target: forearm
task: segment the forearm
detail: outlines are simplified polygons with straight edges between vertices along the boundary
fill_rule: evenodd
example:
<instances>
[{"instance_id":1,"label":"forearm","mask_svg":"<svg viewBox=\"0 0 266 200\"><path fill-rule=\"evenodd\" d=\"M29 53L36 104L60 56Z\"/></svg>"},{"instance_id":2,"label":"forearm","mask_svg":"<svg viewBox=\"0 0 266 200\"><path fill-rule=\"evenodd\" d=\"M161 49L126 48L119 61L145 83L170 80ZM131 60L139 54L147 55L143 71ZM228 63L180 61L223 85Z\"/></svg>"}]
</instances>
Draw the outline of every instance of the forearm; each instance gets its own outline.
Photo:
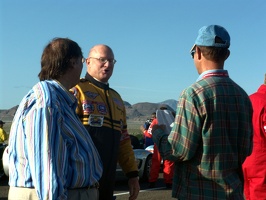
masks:
<instances>
[{"instance_id":1,"label":"forearm","mask_svg":"<svg viewBox=\"0 0 266 200\"><path fill-rule=\"evenodd\" d=\"M129 139L121 142L120 147L118 161L119 159L119 163L125 174L126 174L128 178L137 177L138 175L138 169L136 165L135 156L132 148L131 145L130 139Z\"/></svg>"}]
</instances>

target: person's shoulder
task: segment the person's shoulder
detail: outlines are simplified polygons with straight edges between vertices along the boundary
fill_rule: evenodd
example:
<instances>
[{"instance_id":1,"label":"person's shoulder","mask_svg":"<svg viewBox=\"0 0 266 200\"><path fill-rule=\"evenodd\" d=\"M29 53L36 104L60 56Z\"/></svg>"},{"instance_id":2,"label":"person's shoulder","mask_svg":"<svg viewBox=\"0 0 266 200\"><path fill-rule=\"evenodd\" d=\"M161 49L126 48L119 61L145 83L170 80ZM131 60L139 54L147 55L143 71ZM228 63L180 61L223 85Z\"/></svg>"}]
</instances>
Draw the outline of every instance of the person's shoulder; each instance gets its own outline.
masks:
<instances>
[{"instance_id":1,"label":"person's shoulder","mask_svg":"<svg viewBox=\"0 0 266 200\"><path fill-rule=\"evenodd\" d=\"M265 86L264 84L260 86L257 91L249 95L249 98L252 100L256 100L260 99L264 102L266 102L266 97L265 99L266 95L266 84Z\"/></svg>"},{"instance_id":2,"label":"person's shoulder","mask_svg":"<svg viewBox=\"0 0 266 200\"><path fill-rule=\"evenodd\" d=\"M158 121L156 117L155 119L152 120L154 121L152 121L150 126L152 127L153 125L158 124Z\"/></svg>"},{"instance_id":3,"label":"person's shoulder","mask_svg":"<svg viewBox=\"0 0 266 200\"><path fill-rule=\"evenodd\" d=\"M56 81L50 80L43 80L45 81L40 81L36 83L33 87L33 89L40 88L43 90L48 90L55 85L59 85L58 84Z\"/></svg>"},{"instance_id":4,"label":"person's shoulder","mask_svg":"<svg viewBox=\"0 0 266 200\"><path fill-rule=\"evenodd\" d=\"M81 78L79 82L81 83L85 83L90 81L84 78Z\"/></svg>"},{"instance_id":5,"label":"person's shoulder","mask_svg":"<svg viewBox=\"0 0 266 200\"><path fill-rule=\"evenodd\" d=\"M78 81L77 85L87 85L85 84L89 83L89 80L88 80L84 78L80 78L79 83Z\"/></svg>"},{"instance_id":6,"label":"person's shoulder","mask_svg":"<svg viewBox=\"0 0 266 200\"><path fill-rule=\"evenodd\" d=\"M81 78L79 82L75 87L81 90L89 90L91 88L96 86L89 80L84 78Z\"/></svg>"},{"instance_id":7,"label":"person's shoulder","mask_svg":"<svg viewBox=\"0 0 266 200\"><path fill-rule=\"evenodd\" d=\"M113 92L117 95L120 96L120 95L115 89L111 88L108 89Z\"/></svg>"},{"instance_id":8,"label":"person's shoulder","mask_svg":"<svg viewBox=\"0 0 266 200\"><path fill-rule=\"evenodd\" d=\"M196 82L192 84L184 89L183 90L181 93L181 96L195 96L193 95L197 94L198 89L199 90L201 90L202 87L203 86L197 83L199 82Z\"/></svg>"},{"instance_id":9,"label":"person's shoulder","mask_svg":"<svg viewBox=\"0 0 266 200\"><path fill-rule=\"evenodd\" d=\"M22 99L17 110L18 113L22 113L20 112L27 113L29 109L30 110L47 107L50 107L51 105L51 99L56 96L54 92L51 88L51 84L47 81L39 81L34 85Z\"/></svg>"}]
</instances>

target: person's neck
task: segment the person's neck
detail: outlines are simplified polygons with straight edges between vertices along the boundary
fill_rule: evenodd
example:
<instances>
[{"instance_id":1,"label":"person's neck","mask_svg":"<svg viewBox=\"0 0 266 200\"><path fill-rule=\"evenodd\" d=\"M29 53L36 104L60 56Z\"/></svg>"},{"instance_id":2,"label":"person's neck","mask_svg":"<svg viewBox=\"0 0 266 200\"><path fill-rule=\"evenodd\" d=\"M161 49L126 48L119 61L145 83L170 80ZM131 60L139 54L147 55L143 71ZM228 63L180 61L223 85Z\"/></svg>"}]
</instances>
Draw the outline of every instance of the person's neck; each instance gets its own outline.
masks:
<instances>
[{"instance_id":1,"label":"person's neck","mask_svg":"<svg viewBox=\"0 0 266 200\"><path fill-rule=\"evenodd\" d=\"M215 63L212 61L206 61L202 63L201 64L199 74L201 74L205 72L205 71L214 70L223 70L224 66L224 63Z\"/></svg>"},{"instance_id":2,"label":"person's neck","mask_svg":"<svg viewBox=\"0 0 266 200\"><path fill-rule=\"evenodd\" d=\"M56 80L56 81L67 90L69 90L73 87L76 86L72 84L71 80L66 79L62 77Z\"/></svg>"},{"instance_id":3,"label":"person's neck","mask_svg":"<svg viewBox=\"0 0 266 200\"><path fill-rule=\"evenodd\" d=\"M106 85L108 85L108 81L106 82L104 82L98 79L92 75L88 72L87 72L85 76L86 79L92 79L96 80L96 81Z\"/></svg>"},{"instance_id":4,"label":"person's neck","mask_svg":"<svg viewBox=\"0 0 266 200\"><path fill-rule=\"evenodd\" d=\"M93 78L97 81L107 85L109 83L107 82L103 82L94 77Z\"/></svg>"}]
</instances>

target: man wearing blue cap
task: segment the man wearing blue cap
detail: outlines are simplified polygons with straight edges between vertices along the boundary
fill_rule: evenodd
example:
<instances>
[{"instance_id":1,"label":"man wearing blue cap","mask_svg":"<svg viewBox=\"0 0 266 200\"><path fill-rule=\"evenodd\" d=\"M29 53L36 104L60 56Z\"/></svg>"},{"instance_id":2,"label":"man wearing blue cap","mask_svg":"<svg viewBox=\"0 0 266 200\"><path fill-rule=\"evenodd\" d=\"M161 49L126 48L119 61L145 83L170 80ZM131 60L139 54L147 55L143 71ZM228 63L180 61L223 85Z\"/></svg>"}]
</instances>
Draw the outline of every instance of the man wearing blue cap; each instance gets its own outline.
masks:
<instances>
[{"instance_id":1,"label":"man wearing blue cap","mask_svg":"<svg viewBox=\"0 0 266 200\"><path fill-rule=\"evenodd\" d=\"M243 181L242 164L247 156L251 154L252 148L252 106L248 96L245 91L232 80L229 77L227 70L224 70L224 63L230 54L229 48L230 44L230 37L227 31L222 27L217 25L203 26L199 31L198 36L191 50L191 54L196 68L199 74L197 81L183 91L178 101L174 125L169 136L164 132L164 126L154 126L152 132L154 141L159 148L161 155L166 159L170 159L175 161L175 167L172 196L179 199L244 199L243 190Z\"/></svg>"}]
</instances>

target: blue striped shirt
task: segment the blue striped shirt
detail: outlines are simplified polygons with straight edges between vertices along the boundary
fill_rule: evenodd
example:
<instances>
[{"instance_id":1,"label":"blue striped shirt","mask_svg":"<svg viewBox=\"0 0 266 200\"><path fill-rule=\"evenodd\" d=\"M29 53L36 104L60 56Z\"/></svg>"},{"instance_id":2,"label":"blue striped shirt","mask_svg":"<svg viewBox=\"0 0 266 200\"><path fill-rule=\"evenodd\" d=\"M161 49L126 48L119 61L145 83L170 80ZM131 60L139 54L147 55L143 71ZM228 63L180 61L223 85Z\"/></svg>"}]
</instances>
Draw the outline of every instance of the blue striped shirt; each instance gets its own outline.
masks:
<instances>
[{"instance_id":1,"label":"blue striped shirt","mask_svg":"<svg viewBox=\"0 0 266 200\"><path fill-rule=\"evenodd\" d=\"M57 82L52 81L43 81L36 84L22 100L14 117L10 133L9 146L9 185L15 187L35 188L39 199L67 199L67 189L85 187L93 184L99 180L102 174L102 163L98 153L87 131L80 121L75 112L77 104L74 96Z\"/></svg>"}]
</instances>

